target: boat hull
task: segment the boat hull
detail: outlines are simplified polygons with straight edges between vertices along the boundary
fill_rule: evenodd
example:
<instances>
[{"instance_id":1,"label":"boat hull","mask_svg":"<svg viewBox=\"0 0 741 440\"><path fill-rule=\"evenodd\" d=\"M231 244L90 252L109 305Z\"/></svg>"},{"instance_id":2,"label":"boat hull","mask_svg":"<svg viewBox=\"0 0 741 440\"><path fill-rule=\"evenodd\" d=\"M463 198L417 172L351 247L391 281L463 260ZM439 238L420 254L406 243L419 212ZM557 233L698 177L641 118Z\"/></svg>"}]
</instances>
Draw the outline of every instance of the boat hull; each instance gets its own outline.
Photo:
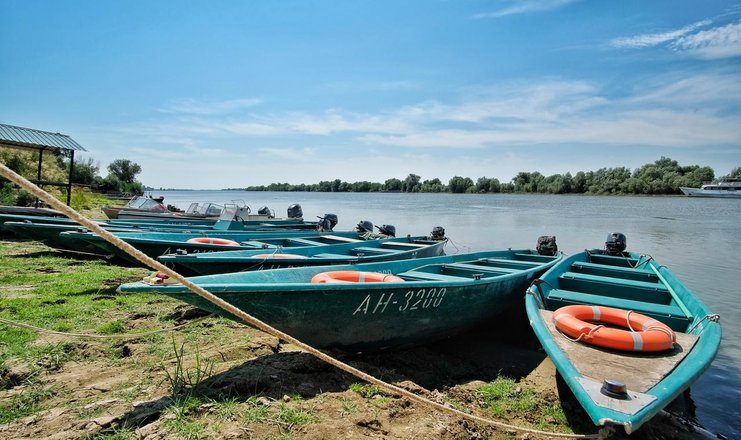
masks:
<instances>
[{"instance_id":1,"label":"boat hull","mask_svg":"<svg viewBox=\"0 0 741 440\"><path fill-rule=\"evenodd\" d=\"M375 350L418 344L455 334L495 316L521 298L527 285L537 276L558 260L560 256L543 259L532 251L500 251L368 264L283 269L194 277L189 279L236 307L308 344L322 348L336 348L351 352ZM308 282L314 274L331 270L353 270L392 273L404 278L403 282L317 284ZM180 285L166 285L152 286L142 282L119 286L121 292L148 292L164 294L217 314L238 320ZM538 261L522 260L522 269L503 268L498 266L476 266L476 262L498 260L496 264L504 264L508 261L531 257Z\"/></svg>"},{"instance_id":2,"label":"boat hull","mask_svg":"<svg viewBox=\"0 0 741 440\"><path fill-rule=\"evenodd\" d=\"M366 263L414 258L442 256L447 240L432 241L423 236L362 241L356 239L354 243L338 243L334 244L320 243L312 245L287 248L281 247L269 250L259 249L202 253L191 255L179 255L175 254L160 256L159 260L180 273L204 275L254 270L262 270L295 267Z\"/></svg>"},{"instance_id":3,"label":"boat hull","mask_svg":"<svg viewBox=\"0 0 741 440\"><path fill-rule=\"evenodd\" d=\"M266 231L209 231L165 233L167 232L115 233L118 237L130 244L151 258L156 258L162 255L173 254L181 251L191 254L232 250L245 249L241 246L236 246L200 243L190 243L186 241L192 238L205 237L226 239L238 242L253 240L293 237L318 236L323 233L315 231L277 229ZM96 234L68 231L60 235L76 240L81 240L91 245L96 246L106 253L111 254L137 264L141 264L127 253ZM358 234L354 232L333 232L322 234L356 238Z\"/></svg>"},{"instance_id":4,"label":"boat hull","mask_svg":"<svg viewBox=\"0 0 741 440\"><path fill-rule=\"evenodd\" d=\"M693 197L718 198L741 198L741 191L731 190L726 189L724 190L713 190L696 188L680 187L680 189L686 196Z\"/></svg>"}]
</instances>

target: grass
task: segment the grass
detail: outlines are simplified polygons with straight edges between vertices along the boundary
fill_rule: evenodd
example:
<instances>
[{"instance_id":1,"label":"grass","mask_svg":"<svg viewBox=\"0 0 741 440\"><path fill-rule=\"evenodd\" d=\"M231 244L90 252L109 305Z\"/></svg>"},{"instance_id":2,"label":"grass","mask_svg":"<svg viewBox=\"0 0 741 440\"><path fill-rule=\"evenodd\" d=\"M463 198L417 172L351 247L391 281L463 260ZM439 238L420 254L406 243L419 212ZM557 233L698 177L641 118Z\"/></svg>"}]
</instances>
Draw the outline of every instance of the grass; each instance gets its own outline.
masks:
<instances>
[{"instance_id":1,"label":"grass","mask_svg":"<svg viewBox=\"0 0 741 440\"><path fill-rule=\"evenodd\" d=\"M348 387L355 395L339 400L320 394L306 401L296 394L284 401L273 395L264 396L252 389L236 396L220 396L208 387L214 369L232 368L221 358L228 348L242 347L259 333L224 319L211 317L200 323L182 328L174 332L149 335L134 341L115 339L86 339L57 336L0 323L0 376L24 366L25 375L11 384L0 383L0 424L9 423L59 406L70 410L81 418L91 418L110 409L105 404L87 412L75 408L106 399L120 399L129 409L134 402L170 398L161 416L162 428L171 436L181 438L218 437L222 426L244 426L255 428L253 438L272 439L292 439L305 426L355 414L367 414L374 418L389 416L393 411L405 413L410 410L392 403L397 399L386 394L375 385L354 382ZM172 327L184 305L168 297L145 294L118 294L115 290L119 284L140 279L147 270L140 268L120 267L99 259L76 259L56 253L43 245L28 241L5 240L0 238L0 318L58 331L103 335L133 334ZM568 430L566 418L558 402L548 402L514 380L502 378L480 388L472 401L482 402L481 408L447 399L457 409L508 419L523 419L542 429ZM108 393L70 397L64 381L53 382L48 379L58 373L70 372L86 365L94 372L101 368L125 372L127 380L111 383ZM114 427L87 438L102 439L133 439L134 429ZM316 408L326 408L328 412L320 412ZM246 359L232 359L241 364Z\"/></svg>"},{"instance_id":2,"label":"grass","mask_svg":"<svg viewBox=\"0 0 741 440\"><path fill-rule=\"evenodd\" d=\"M0 402L0 425L31 415L37 412L40 406L41 402L55 394L54 390L38 385L33 385L27 387L20 393L5 401Z\"/></svg>"},{"instance_id":3,"label":"grass","mask_svg":"<svg viewBox=\"0 0 741 440\"><path fill-rule=\"evenodd\" d=\"M480 387L476 394L486 412L498 419L523 419L533 422L538 429L554 429L561 431L572 432L568 427L566 416L559 402L548 401L529 388L508 377L500 376L494 381Z\"/></svg>"},{"instance_id":4,"label":"grass","mask_svg":"<svg viewBox=\"0 0 741 440\"><path fill-rule=\"evenodd\" d=\"M162 300L155 308L150 305L151 297L144 295L117 295L115 289L120 283L139 279L143 269L116 266L99 259L75 259L52 251L45 246L34 242L0 239L0 284L3 288L0 294L0 318L55 331L108 335L128 332L127 315L135 310L146 309L163 319L174 307L175 301ZM36 378L42 373L60 370L69 361L81 362L107 353L116 358L115 341L85 342L75 338L54 337L49 343L45 333L0 323L0 371L7 370L9 361L13 359L12 365L23 364L29 377ZM3 400L0 419L5 423L33 414L43 408L44 402L55 394L34 383L19 394ZM154 322L155 326L164 327L172 324Z\"/></svg>"}]
</instances>

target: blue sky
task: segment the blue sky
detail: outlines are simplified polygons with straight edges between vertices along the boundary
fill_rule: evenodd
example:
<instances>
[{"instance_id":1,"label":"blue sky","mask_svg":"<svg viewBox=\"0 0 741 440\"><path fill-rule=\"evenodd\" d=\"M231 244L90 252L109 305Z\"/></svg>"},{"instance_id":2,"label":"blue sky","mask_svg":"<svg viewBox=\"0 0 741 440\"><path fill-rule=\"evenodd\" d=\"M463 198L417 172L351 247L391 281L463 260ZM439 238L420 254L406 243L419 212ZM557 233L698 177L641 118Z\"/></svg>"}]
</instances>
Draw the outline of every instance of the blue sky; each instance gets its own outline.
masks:
<instances>
[{"instance_id":1,"label":"blue sky","mask_svg":"<svg viewBox=\"0 0 741 440\"><path fill-rule=\"evenodd\" d=\"M329 179L382 181L415 173L424 179L486 176L508 181L520 171L541 171L544 175L621 166L633 169L667 155L685 165L708 165L720 176L741 165L741 1L429 0L384 1L86 1L0 0L0 122L69 134L104 168L114 159L127 158L142 165L141 182L156 187L224 188L280 182L311 183Z\"/></svg>"}]
</instances>

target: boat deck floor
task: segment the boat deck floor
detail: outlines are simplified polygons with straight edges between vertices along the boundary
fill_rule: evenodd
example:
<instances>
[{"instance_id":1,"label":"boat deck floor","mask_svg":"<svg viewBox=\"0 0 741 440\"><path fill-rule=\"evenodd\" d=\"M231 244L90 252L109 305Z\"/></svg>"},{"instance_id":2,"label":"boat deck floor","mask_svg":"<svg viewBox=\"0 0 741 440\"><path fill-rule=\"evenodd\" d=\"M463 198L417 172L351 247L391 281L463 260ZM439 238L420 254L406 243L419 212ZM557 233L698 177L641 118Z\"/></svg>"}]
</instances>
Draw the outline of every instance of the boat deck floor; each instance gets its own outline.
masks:
<instances>
[{"instance_id":1,"label":"boat deck floor","mask_svg":"<svg viewBox=\"0 0 741 440\"><path fill-rule=\"evenodd\" d=\"M654 353L622 352L601 348L581 342L574 342L556 329L552 319L553 312L541 309L541 315L554 340L564 354L582 375L601 383L606 379L616 379L625 383L629 390L645 393L669 374L690 351L697 340L697 336L685 333L675 332L677 341L673 349L663 352Z\"/></svg>"}]
</instances>

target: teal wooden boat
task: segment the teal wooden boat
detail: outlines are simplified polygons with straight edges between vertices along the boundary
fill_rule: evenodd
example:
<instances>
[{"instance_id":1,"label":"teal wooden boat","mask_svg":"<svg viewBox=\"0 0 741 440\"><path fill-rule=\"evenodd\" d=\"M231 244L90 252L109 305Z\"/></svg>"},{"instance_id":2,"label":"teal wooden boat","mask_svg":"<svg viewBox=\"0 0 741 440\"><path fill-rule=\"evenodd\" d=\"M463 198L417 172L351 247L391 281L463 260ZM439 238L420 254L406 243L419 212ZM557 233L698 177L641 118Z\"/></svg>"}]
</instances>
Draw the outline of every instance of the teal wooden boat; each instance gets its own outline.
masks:
<instances>
[{"instance_id":1,"label":"teal wooden boat","mask_svg":"<svg viewBox=\"0 0 741 440\"><path fill-rule=\"evenodd\" d=\"M104 257L111 257L112 254L93 244L67 236L60 235L62 232L80 230L85 229L75 223L51 224L43 223L21 222L4 222L3 228L20 236L32 239L40 242L50 247L63 252L68 252L79 253ZM112 232L135 232L137 230L111 227L107 225L100 225Z\"/></svg>"},{"instance_id":2,"label":"teal wooden boat","mask_svg":"<svg viewBox=\"0 0 741 440\"><path fill-rule=\"evenodd\" d=\"M285 242L288 238L298 239L324 236L327 242L331 241L337 243L342 241L335 239L361 239L360 235L353 231L323 232L312 230L280 230L256 231L207 231L185 232L122 232L112 231L115 235L152 258L156 258L162 255L183 252L190 254L250 248L261 247L265 239L279 239L280 243L273 246L287 247L293 245L298 245L299 241ZM130 255L108 242L97 234L90 232L67 231L59 234L66 239L79 240L98 247L104 252L138 264ZM188 242L195 239L201 242ZM336 238L326 238L327 236Z\"/></svg>"},{"instance_id":3,"label":"teal wooden boat","mask_svg":"<svg viewBox=\"0 0 741 440\"><path fill-rule=\"evenodd\" d=\"M543 256L532 250L503 250L458 255L351 265L308 267L255 271L194 277L189 279L226 301L265 322L313 346L324 348L334 347L352 352L374 350L422 343L451 335L497 315L513 303L521 299L528 284L560 259L561 255ZM152 284L143 281L121 285L118 292L143 292L164 294L217 314L237 319L193 293L182 285ZM312 283L312 278L338 274L395 279L391 282L356 282Z\"/></svg>"},{"instance_id":4,"label":"teal wooden boat","mask_svg":"<svg viewBox=\"0 0 741 440\"><path fill-rule=\"evenodd\" d=\"M250 270L260 270L302 266L351 264L412 258L422 258L442 255L447 239L432 240L425 236L406 237L364 241L358 239L348 243L327 244L322 246L294 246L286 248L278 247L268 250L259 248L242 250L189 254L173 254L160 256L159 260L180 273L205 275ZM288 239L287 242L303 242L314 243L318 241L310 239Z\"/></svg>"},{"instance_id":5,"label":"teal wooden boat","mask_svg":"<svg viewBox=\"0 0 741 440\"><path fill-rule=\"evenodd\" d=\"M576 397L596 425L621 425L629 435L655 415L687 388L709 367L719 348L721 331L717 316L710 313L706 306L665 267L649 256L632 253L594 250L579 253L564 259L533 283L526 296L526 308L530 323L541 344Z\"/></svg>"}]
</instances>

